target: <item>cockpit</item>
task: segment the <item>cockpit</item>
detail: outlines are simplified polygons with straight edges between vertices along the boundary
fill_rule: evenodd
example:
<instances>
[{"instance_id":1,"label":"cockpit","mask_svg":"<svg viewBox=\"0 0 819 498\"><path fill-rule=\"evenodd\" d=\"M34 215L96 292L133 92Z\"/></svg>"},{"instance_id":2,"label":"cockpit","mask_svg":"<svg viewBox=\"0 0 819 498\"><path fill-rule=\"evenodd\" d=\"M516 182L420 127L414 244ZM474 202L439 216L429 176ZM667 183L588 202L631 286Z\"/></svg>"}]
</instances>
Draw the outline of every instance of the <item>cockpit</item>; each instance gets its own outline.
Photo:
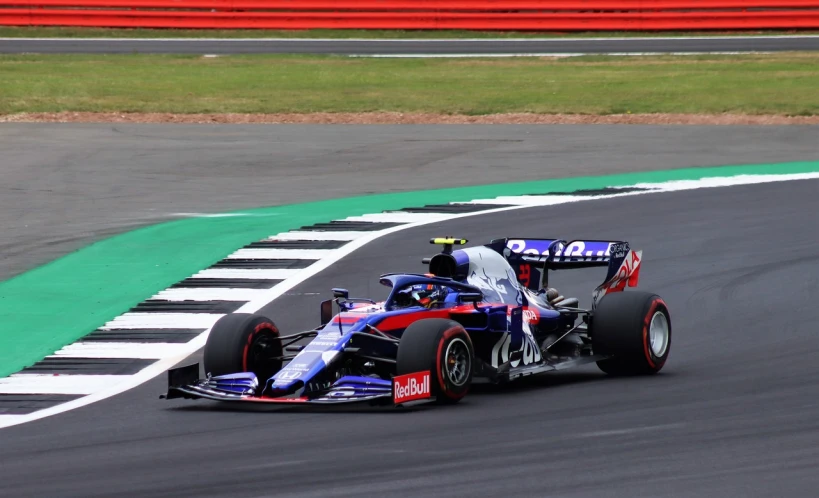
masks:
<instances>
[{"instance_id":1,"label":"cockpit","mask_svg":"<svg viewBox=\"0 0 819 498\"><path fill-rule=\"evenodd\" d=\"M427 309L439 308L444 306L447 297L451 291L444 285L422 283L408 285L394 293L393 298L393 309L402 309L414 307L423 307Z\"/></svg>"}]
</instances>

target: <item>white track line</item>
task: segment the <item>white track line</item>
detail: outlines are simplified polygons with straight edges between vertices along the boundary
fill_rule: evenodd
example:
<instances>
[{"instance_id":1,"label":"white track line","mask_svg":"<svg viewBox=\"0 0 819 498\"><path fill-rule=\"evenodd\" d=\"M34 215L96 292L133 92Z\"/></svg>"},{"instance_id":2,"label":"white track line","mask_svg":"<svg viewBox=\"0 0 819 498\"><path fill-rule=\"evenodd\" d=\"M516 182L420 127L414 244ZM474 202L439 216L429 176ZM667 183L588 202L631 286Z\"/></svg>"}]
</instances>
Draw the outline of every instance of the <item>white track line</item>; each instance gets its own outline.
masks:
<instances>
[{"instance_id":1,"label":"white track line","mask_svg":"<svg viewBox=\"0 0 819 498\"><path fill-rule=\"evenodd\" d=\"M146 329L169 328L209 328L225 314L193 313L153 313L129 312L115 318L99 328L103 330L120 329Z\"/></svg>"},{"instance_id":2,"label":"white track line","mask_svg":"<svg viewBox=\"0 0 819 498\"><path fill-rule=\"evenodd\" d=\"M190 300L197 301L248 301L254 299L264 289L224 288L171 288L162 291L151 298L152 299L175 301L186 301Z\"/></svg>"},{"instance_id":3,"label":"white track line","mask_svg":"<svg viewBox=\"0 0 819 498\"><path fill-rule=\"evenodd\" d=\"M302 270L296 269L243 269L221 268L212 268L203 270L192 276L191 278L239 279L268 279L281 280L294 277Z\"/></svg>"},{"instance_id":4,"label":"white track line","mask_svg":"<svg viewBox=\"0 0 819 498\"><path fill-rule=\"evenodd\" d=\"M633 187L655 189L658 191L677 191L698 189L705 188L719 188L733 186L800 180L809 180L819 178L819 172L782 175L773 174L759 175L738 175L731 177L719 177L707 178L699 180L680 180L663 183L645 183L635 184Z\"/></svg>"},{"instance_id":5,"label":"white track line","mask_svg":"<svg viewBox=\"0 0 819 498\"><path fill-rule=\"evenodd\" d=\"M241 249L229 255L226 259L299 259L316 260L332 255L332 249L292 249L270 248L249 248L247 249Z\"/></svg>"},{"instance_id":6,"label":"white track line","mask_svg":"<svg viewBox=\"0 0 819 498\"><path fill-rule=\"evenodd\" d=\"M530 207L545 206L559 204L563 204L569 202L578 202L583 200L587 200L590 196L554 195L523 195L519 196L505 196L488 199L477 199L468 203L471 204L485 204L490 205L494 204L501 205L508 205L524 207Z\"/></svg>"},{"instance_id":7,"label":"white track line","mask_svg":"<svg viewBox=\"0 0 819 498\"><path fill-rule=\"evenodd\" d=\"M151 343L95 342L79 342L71 344L63 348L50 357L97 358L128 358L151 359L160 359L175 356L185 352L188 348L186 343Z\"/></svg>"},{"instance_id":8,"label":"white track line","mask_svg":"<svg viewBox=\"0 0 819 498\"><path fill-rule=\"evenodd\" d=\"M294 231L282 233L269 237L268 240L292 240L315 241L350 241L367 236L374 232L360 231Z\"/></svg>"},{"instance_id":9,"label":"white track line","mask_svg":"<svg viewBox=\"0 0 819 498\"><path fill-rule=\"evenodd\" d=\"M0 379L0 394L72 394L87 395L110 387L123 380L130 379L130 375L63 375L41 374L16 374L9 377Z\"/></svg>"},{"instance_id":10,"label":"white track line","mask_svg":"<svg viewBox=\"0 0 819 498\"><path fill-rule=\"evenodd\" d=\"M212 321L207 330L179 348L179 354L161 359L134 375L128 376L63 376L18 374L6 379L0 379L0 393L7 392L26 394L63 389L63 392L80 390L93 393L85 397L26 415L0 417L0 427L5 427L38 419L72 410L112 396L134 387L162 373L205 345ZM570 203L682 190L796 180L819 179L819 172L800 174L778 175L749 175L638 185L657 190L617 193L601 196L536 196L541 197L556 197L553 203ZM376 232L360 232L354 241L333 252L332 256L328 257L293 275L242 307L237 312L256 312L276 298L368 243L395 232L436 222L428 220L398 226ZM119 328L124 324L130 328L157 328L152 325L146 326L146 315L159 316L163 314L127 313L108 323L105 328ZM533 204L527 203L469 213L447 215L448 220L522 209L543 204ZM175 314L171 319L165 314L164 321L156 319L166 327L179 328L180 317L191 317L201 320L203 316L214 321L222 315L204 314ZM197 328L189 319L185 318L183 328Z\"/></svg>"},{"instance_id":11,"label":"white track line","mask_svg":"<svg viewBox=\"0 0 819 498\"><path fill-rule=\"evenodd\" d=\"M342 221L367 222L407 223L430 220L439 220L448 218L448 213L418 212L385 212L383 213L378 213L347 217Z\"/></svg>"}]
</instances>

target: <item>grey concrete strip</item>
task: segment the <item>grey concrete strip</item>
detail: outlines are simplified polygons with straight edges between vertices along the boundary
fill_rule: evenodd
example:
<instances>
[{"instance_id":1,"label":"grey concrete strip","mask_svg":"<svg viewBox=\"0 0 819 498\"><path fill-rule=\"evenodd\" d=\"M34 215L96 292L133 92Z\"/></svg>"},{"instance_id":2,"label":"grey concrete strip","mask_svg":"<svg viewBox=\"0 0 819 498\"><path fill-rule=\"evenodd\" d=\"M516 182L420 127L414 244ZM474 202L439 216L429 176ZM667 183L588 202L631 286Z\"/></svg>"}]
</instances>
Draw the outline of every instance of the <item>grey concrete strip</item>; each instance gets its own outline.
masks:
<instances>
[{"instance_id":1,"label":"grey concrete strip","mask_svg":"<svg viewBox=\"0 0 819 498\"><path fill-rule=\"evenodd\" d=\"M40 39L0 38L0 53L92 53L125 54L129 53L182 54L325 54L348 55L402 55L423 54L427 55L522 54L548 54L667 53L746 52L811 51L819 50L819 36L805 36L733 37L602 38L472 39L465 40L451 39L422 40L354 39L111 39L44 38Z\"/></svg>"},{"instance_id":2,"label":"grey concrete strip","mask_svg":"<svg viewBox=\"0 0 819 498\"><path fill-rule=\"evenodd\" d=\"M819 158L816 126L754 127L632 126L392 125L354 126L320 125L232 125L30 124L0 123L0 281L100 239L125 230L178 217L175 213L207 213L371 193L400 191L695 166L811 160Z\"/></svg>"},{"instance_id":3,"label":"grey concrete strip","mask_svg":"<svg viewBox=\"0 0 819 498\"><path fill-rule=\"evenodd\" d=\"M809 214L819 212L819 180L640 196L525 210L453 221L400 232L369 245L301 285L266 309L284 332L299 330L316 324L319 302L332 286L346 285L354 295L384 296L385 289L376 282L379 271L422 271L421 257L430 254L429 236L447 233L479 241L510 234L535 236L623 238L645 251L640 287L661 294L671 308L674 332L670 358L662 374L649 378L607 378L593 366L534 379L508 389L476 388L460 405L407 412L378 411L314 413L246 411L202 401L159 401L165 380L159 377L134 390L82 409L0 431L0 479L8 496L194 496L213 497L442 496L690 497L707 496L812 496L819 483L819 407L817 403L815 322L819 321L816 248L819 243L817 231L805 229ZM599 269L558 272L553 281L564 295L579 296L584 305L603 276Z\"/></svg>"}]
</instances>

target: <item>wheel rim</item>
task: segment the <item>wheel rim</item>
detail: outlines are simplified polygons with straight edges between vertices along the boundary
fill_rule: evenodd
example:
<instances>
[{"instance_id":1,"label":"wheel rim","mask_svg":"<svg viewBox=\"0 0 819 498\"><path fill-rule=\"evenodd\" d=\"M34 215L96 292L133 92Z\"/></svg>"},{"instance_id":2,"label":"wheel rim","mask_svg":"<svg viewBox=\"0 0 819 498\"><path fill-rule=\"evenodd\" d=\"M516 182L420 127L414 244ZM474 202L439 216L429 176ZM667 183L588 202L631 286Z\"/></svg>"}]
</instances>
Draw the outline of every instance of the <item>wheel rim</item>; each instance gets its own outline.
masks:
<instances>
[{"instance_id":1,"label":"wheel rim","mask_svg":"<svg viewBox=\"0 0 819 498\"><path fill-rule=\"evenodd\" d=\"M254 372L265 371L270 369L270 364L277 355L274 337L266 333L259 333L253 340L248 350L247 367L249 371Z\"/></svg>"},{"instance_id":2,"label":"wheel rim","mask_svg":"<svg viewBox=\"0 0 819 498\"><path fill-rule=\"evenodd\" d=\"M668 347L670 333L668 320L665 314L661 311L656 311L652 317L649 330L650 340L650 346L653 354L657 357L662 357L665 353Z\"/></svg>"},{"instance_id":3,"label":"wheel rim","mask_svg":"<svg viewBox=\"0 0 819 498\"><path fill-rule=\"evenodd\" d=\"M445 362L444 369L451 384L458 387L462 386L467 382L471 368L471 360L467 344L461 338L455 338L448 344L444 358Z\"/></svg>"}]
</instances>

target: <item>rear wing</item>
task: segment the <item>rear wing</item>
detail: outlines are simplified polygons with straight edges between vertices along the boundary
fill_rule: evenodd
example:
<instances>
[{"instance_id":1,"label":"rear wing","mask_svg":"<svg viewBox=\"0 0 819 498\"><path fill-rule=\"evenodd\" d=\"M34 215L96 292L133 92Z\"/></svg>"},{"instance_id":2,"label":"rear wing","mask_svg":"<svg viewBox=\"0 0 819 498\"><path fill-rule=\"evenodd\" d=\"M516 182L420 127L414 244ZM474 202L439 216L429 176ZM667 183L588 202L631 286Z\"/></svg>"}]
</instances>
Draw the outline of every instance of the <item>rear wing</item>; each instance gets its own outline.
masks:
<instances>
[{"instance_id":1,"label":"rear wing","mask_svg":"<svg viewBox=\"0 0 819 498\"><path fill-rule=\"evenodd\" d=\"M558 239L516 239L509 238L494 240L489 244L495 245L502 240L503 249L500 253L509 261L525 261L550 270L605 266L609 263L613 245L615 253L630 249L628 243L623 241L583 240L576 240L569 242Z\"/></svg>"},{"instance_id":2,"label":"rear wing","mask_svg":"<svg viewBox=\"0 0 819 498\"><path fill-rule=\"evenodd\" d=\"M487 246L500 253L515 271L521 284L532 290L538 290L548 287L548 271L594 267L607 267L608 271L605 281L595 289L593 296L593 308L602 296L609 292L622 291L627 284L632 287L636 286L639 278L639 267L642 256L642 251L632 251L627 241L575 240L570 242L559 239L537 239L506 238L492 240Z\"/></svg>"}]
</instances>

